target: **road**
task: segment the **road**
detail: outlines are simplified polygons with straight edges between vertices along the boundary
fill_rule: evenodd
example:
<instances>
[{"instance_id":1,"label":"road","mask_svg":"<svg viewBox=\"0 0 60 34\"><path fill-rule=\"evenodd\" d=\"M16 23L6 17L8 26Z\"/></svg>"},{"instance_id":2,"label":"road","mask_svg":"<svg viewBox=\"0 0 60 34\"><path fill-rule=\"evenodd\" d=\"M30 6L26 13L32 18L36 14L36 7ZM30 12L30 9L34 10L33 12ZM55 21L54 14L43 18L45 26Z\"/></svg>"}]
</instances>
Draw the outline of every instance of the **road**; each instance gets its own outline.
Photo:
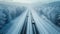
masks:
<instances>
[{"instance_id":1,"label":"road","mask_svg":"<svg viewBox=\"0 0 60 34\"><path fill-rule=\"evenodd\" d=\"M60 34L60 32L59 31L54 28L56 28L54 24L53 26L53 23L46 18L45 16L41 17L38 15L34 9L30 9L33 10L31 12L35 21L39 31L39 34ZM43 19L43 17L44 17L44 18Z\"/></svg>"},{"instance_id":2,"label":"road","mask_svg":"<svg viewBox=\"0 0 60 34\"><path fill-rule=\"evenodd\" d=\"M60 32L58 31L59 30L60 30L59 28L58 30L56 29L57 28L51 21L47 19L44 15L40 16L38 14L34 9L30 8L29 8L24 12L20 15L20 16L13 20L12 20L10 25L12 26L10 27L6 30L6 32L4 33L9 34L60 34ZM8 25L6 26L8 27Z\"/></svg>"}]
</instances>

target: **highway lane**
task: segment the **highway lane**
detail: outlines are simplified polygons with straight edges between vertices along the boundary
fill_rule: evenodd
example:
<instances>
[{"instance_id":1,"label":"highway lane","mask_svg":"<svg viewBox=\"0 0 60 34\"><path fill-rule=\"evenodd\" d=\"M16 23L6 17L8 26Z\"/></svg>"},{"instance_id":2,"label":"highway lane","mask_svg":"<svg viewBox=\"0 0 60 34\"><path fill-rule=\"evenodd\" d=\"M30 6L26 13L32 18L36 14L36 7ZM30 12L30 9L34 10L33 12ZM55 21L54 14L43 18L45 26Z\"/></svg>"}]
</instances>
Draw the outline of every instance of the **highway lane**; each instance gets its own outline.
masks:
<instances>
[{"instance_id":1,"label":"highway lane","mask_svg":"<svg viewBox=\"0 0 60 34\"><path fill-rule=\"evenodd\" d=\"M19 34L19 30L21 32L24 21L25 21L26 15L28 11L27 10L22 13L24 14L22 14L18 17L12 21L10 22L13 24L6 33L7 34Z\"/></svg>"},{"instance_id":2,"label":"highway lane","mask_svg":"<svg viewBox=\"0 0 60 34\"><path fill-rule=\"evenodd\" d=\"M47 21L43 19L43 18L38 15L34 9L30 9L33 10L31 12L36 23L39 31L39 34L59 34L60 32L58 31L49 23L51 21Z\"/></svg>"},{"instance_id":3,"label":"highway lane","mask_svg":"<svg viewBox=\"0 0 60 34\"><path fill-rule=\"evenodd\" d=\"M32 26L31 17L31 10L29 9L28 15L28 19L27 30L27 34L33 34Z\"/></svg>"},{"instance_id":4,"label":"highway lane","mask_svg":"<svg viewBox=\"0 0 60 34\"><path fill-rule=\"evenodd\" d=\"M31 20L32 24L33 34L39 34L39 32L34 19L33 18L31 13Z\"/></svg>"},{"instance_id":5,"label":"highway lane","mask_svg":"<svg viewBox=\"0 0 60 34\"><path fill-rule=\"evenodd\" d=\"M27 29L28 21L28 11L25 19L24 22L24 23L22 27L21 33L19 30L19 34L26 34L27 33Z\"/></svg>"}]
</instances>

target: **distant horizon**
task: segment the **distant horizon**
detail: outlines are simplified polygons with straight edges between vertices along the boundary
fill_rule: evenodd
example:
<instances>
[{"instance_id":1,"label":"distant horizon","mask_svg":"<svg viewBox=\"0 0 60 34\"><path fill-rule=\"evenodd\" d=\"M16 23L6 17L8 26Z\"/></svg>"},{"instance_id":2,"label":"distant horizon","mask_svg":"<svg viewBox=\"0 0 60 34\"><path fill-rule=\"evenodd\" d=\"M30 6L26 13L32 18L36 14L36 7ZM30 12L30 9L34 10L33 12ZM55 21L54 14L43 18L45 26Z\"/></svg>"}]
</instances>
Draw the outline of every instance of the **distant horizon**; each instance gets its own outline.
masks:
<instances>
[{"instance_id":1,"label":"distant horizon","mask_svg":"<svg viewBox=\"0 0 60 34\"><path fill-rule=\"evenodd\" d=\"M37 3L47 3L51 2L60 1L60 0L0 0L0 1L9 2L13 2L24 3L28 4Z\"/></svg>"}]
</instances>

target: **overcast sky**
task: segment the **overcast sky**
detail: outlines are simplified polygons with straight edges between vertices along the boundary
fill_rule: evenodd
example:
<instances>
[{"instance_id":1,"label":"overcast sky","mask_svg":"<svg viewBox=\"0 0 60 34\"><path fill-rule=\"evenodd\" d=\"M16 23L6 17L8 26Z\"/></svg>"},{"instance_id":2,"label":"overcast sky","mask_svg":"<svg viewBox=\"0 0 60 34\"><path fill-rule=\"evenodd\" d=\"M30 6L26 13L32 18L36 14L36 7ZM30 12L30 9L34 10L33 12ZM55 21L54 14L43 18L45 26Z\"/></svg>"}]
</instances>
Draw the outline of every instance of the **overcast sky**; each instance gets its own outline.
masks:
<instances>
[{"instance_id":1,"label":"overcast sky","mask_svg":"<svg viewBox=\"0 0 60 34\"><path fill-rule=\"evenodd\" d=\"M34 3L39 2L43 3L50 2L56 1L60 1L60 0L0 0L1 1L13 2L17 2L24 3Z\"/></svg>"}]
</instances>

